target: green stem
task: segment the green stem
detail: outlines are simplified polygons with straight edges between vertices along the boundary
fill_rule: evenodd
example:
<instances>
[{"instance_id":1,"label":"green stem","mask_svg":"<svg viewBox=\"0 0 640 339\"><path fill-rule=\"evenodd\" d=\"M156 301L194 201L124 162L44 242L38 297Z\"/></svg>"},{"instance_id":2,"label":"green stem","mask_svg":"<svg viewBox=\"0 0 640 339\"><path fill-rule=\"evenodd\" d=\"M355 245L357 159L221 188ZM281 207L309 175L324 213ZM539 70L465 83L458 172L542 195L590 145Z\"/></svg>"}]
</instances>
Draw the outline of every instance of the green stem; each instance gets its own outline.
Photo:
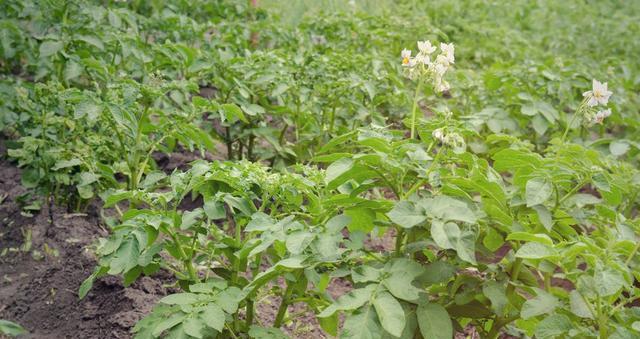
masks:
<instances>
[{"instance_id":1,"label":"green stem","mask_svg":"<svg viewBox=\"0 0 640 339\"><path fill-rule=\"evenodd\" d=\"M175 233L171 231L167 227L167 230L175 245L182 260L183 264L187 270L190 278L193 282L198 282L198 277L190 257L188 257L182 246Z\"/></svg>"},{"instance_id":2,"label":"green stem","mask_svg":"<svg viewBox=\"0 0 640 339\"><path fill-rule=\"evenodd\" d=\"M228 127L225 127L225 140L227 148L227 160L233 160L233 142L231 138L231 134L230 127L226 126Z\"/></svg>"},{"instance_id":3,"label":"green stem","mask_svg":"<svg viewBox=\"0 0 640 339\"><path fill-rule=\"evenodd\" d=\"M521 258L517 258L514 262L511 272L510 276L510 280L513 282L517 281L523 262ZM511 296L515 291L515 285L510 283L507 287L506 295Z\"/></svg>"},{"instance_id":4,"label":"green stem","mask_svg":"<svg viewBox=\"0 0 640 339\"><path fill-rule=\"evenodd\" d=\"M245 326L247 330L248 330L253 323L255 309L254 311L254 301L253 299L249 299L247 300L246 309L246 324ZM255 265L252 271L252 279L254 279L258 274L260 270L262 255L260 254L259 253L256 259Z\"/></svg>"},{"instance_id":5,"label":"green stem","mask_svg":"<svg viewBox=\"0 0 640 339\"><path fill-rule=\"evenodd\" d=\"M597 305L598 326L599 334L599 339L607 339L608 337L607 329L608 317L603 312L601 303L601 299L598 295L596 306Z\"/></svg>"},{"instance_id":6,"label":"green stem","mask_svg":"<svg viewBox=\"0 0 640 339\"><path fill-rule=\"evenodd\" d=\"M333 133L334 126L335 122L335 115L336 107L335 102L334 104L331 111L330 118L330 125L329 132L330 134Z\"/></svg>"},{"instance_id":7,"label":"green stem","mask_svg":"<svg viewBox=\"0 0 640 339\"><path fill-rule=\"evenodd\" d=\"M403 198L405 199L415 192L418 189L423 185L428 182L427 178L425 178L418 181L405 193ZM426 177L432 172L442 153L441 150L443 149L441 148L439 149L438 149L437 153L429 167L426 171L425 174Z\"/></svg>"},{"instance_id":8,"label":"green stem","mask_svg":"<svg viewBox=\"0 0 640 339\"><path fill-rule=\"evenodd\" d=\"M561 139L562 143L564 143L567 135L571 126L572 126L578 114L577 110L572 117L572 118L568 124L567 125Z\"/></svg>"},{"instance_id":9,"label":"green stem","mask_svg":"<svg viewBox=\"0 0 640 339\"><path fill-rule=\"evenodd\" d=\"M422 83L418 82L414 96L413 108L412 109L411 127L411 131L410 138L413 139L415 138L415 129L417 112L418 104L418 99L422 85Z\"/></svg>"},{"instance_id":10,"label":"green stem","mask_svg":"<svg viewBox=\"0 0 640 339\"><path fill-rule=\"evenodd\" d=\"M275 328L281 328L283 320L287 310L293 291L295 283L291 282L287 282L287 287L283 296L280 306L279 306L273 326Z\"/></svg>"},{"instance_id":11,"label":"green stem","mask_svg":"<svg viewBox=\"0 0 640 339\"><path fill-rule=\"evenodd\" d=\"M587 98L585 98L581 103L578 108L574 113L571 120L567 125L561 139L562 143L564 143L569 130L575 121L577 117L581 114L585 104L586 104L587 100Z\"/></svg>"},{"instance_id":12,"label":"green stem","mask_svg":"<svg viewBox=\"0 0 640 339\"><path fill-rule=\"evenodd\" d=\"M506 325L513 321L518 319L517 315L511 317L504 318L502 317L497 317L492 325L491 329L487 336L488 339L495 339L499 336L500 332L501 329Z\"/></svg>"},{"instance_id":13,"label":"green stem","mask_svg":"<svg viewBox=\"0 0 640 339\"><path fill-rule=\"evenodd\" d=\"M395 246L395 252L396 256L400 257L402 254L401 252L404 235L404 229L400 228L402 227L397 227L396 230L397 230Z\"/></svg>"}]
</instances>

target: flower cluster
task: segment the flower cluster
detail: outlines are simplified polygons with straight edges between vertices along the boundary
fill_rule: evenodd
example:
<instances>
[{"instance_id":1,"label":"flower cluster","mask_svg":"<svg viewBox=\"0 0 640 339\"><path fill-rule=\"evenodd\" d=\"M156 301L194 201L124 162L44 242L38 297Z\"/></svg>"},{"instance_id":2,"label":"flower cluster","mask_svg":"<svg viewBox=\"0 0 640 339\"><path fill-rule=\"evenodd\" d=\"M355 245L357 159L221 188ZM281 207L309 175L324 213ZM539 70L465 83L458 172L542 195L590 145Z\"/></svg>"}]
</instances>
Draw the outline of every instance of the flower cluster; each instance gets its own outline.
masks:
<instances>
[{"instance_id":1,"label":"flower cluster","mask_svg":"<svg viewBox=\"0 0 640 339\"><path fill-rule=\"evenodd\" d=\"M448 69L455 63L454 48L453 44L440 43L440 49L441 53L432 61L432 55L438 49L428 41L417 41L418 53L413 57L411 50L403 49L401 53L402 60L402 64L405 69L407 75L410 79L431 80L436 91L441 92L448 90L450 86L443 78Z\"/></svg>"},{"instance_id":2,"label":"flower cluster","mask_svg":"<svg viewBox=\"0 0 640 339\"><path fill-rule=\"evenodd\" d=\"M583 93L584 100L580 110L582 112L584 121L587 125L600 124L608 117L611 115L611 109L607 108L599 110L595 108L600 105L604 106L608 105L608 101L612 94L612 92L608 90L606 82L602 83L594 79L593 78L592 90Z\"/></svg>"},{"instance_id":3,"label":"flower cluster","mask_svg":"<svg viewBox=\"0 0 640 339\"><path fill-rule=\"evenodd\" d=\"M432 133L433 138L437 140L443 144L443 145L451 147L454 153L458 154L463 153L466 149L466 143L463 137L459 133L453 132L449 133L443 128L437 128Z\"/></svg>"}]
</instances>

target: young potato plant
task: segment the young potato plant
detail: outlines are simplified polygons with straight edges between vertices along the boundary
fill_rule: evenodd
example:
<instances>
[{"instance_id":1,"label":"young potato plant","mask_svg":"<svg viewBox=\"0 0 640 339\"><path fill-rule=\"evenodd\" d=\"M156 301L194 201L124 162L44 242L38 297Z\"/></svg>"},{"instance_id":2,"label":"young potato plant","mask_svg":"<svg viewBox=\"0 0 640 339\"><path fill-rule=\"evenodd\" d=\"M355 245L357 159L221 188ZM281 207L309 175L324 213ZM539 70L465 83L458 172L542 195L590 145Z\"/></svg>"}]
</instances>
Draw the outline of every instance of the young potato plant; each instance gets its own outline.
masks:
<instances>
[{"instance_id":1,"label":"young potato plant","mask_svg":"<svg viewBox=\"0 0 640 339\"><path fill-rule=\"evenodd\" d=\"M375 211L345 214L352 216L368 215L370 225L385 225L396 228L395 257L406 261L403 280L385 285L390 294L377 301L379 290L359 290L363 295L349 310L344 330L359 333L364 328L371 329L370 337L379 337L381 329L398 337L413 338L418 328L424 338L450 338L453 331L472 324L483 337L494 338L504 331L545 338L561 336L580 337L629 337L637 334L637 308L633 302L638 296L638 289L632 285L637 276L638 221L634 217L639 174L636 169L613 160L604 160L600 154L578 145L561 143L551 146L544 156L531 151L531 146L506 136L489 136L486 141L495 145L489 159L479 157L446 141L453 132L464 136L466 132L450 125L435 118L419 128L420 138L428 143L423 146L386 134L361 131L345 137L333 148L341 152L319 155L316 160L330 162L327 172L327 186L370 199L386 194L398 199L393 208L382 214ZM383 281L386 260L352 266L351 280L355 283ZM326 316L337 310L333 305L318 316ZM337 300L337 306L352 296L346 296Z\"/></svg>"},{"instance_id":2,"label":"young potato plant","mask_svg":"<svg viewBox=\"0 0 640 339\"><path fill-rule=\"evenodd\" d=\"M150 274L160 268L173 272L182 292L163 297L150 315L133 328L139 338L150 338L162 336L221 337L235 337L243 333L280 333L278 328L293 319L287 313L288 305L305 301L313 311L329 304L326 288L330 278L327 271L337 263L340 256L341 231L349 220L343 216L333 216L322 209L322 173L310 168L300 167L301 174L271 172L263 166L246 162L209 163L198 160L188 172L174 172L168 177L161 173L150 174L136 191L115 191L106 199L106 207L113 206L124 199L132 202L132 206L148 206L140 209L131 208L125 212L110 238L101 241L96 252L100 256L99 267L82 285L79 296L84 297L96 279L106 274L123 274L125 284L129 284L142 274ZM260 326L255 317L257 297L266 294L280 297L280 304L275 318L270 326ZM337 330L337 317L326 326ZM287 287L275 283L280 279Z\"/></svg>"},{"instance_id":3,"label":"young potato plant","mask_svg":"<svg viewBox=\"0 0 640 339\"><path fill-rule=\"evenodd\" d=\"M22 183L29 188L36 188L46 195L69 199L65 203L76 202L76 210L84 201L109 188L120 187L118 176L123 174L128 188L135 189L153 164L152 154L157 150L170 151L179 142L190 149L197 147L202 150L213 149L212 141L197 125L199 116L189 101L194 86L186 82L168 82L153 76L146 84L124 79L119 82L113 82L105 92L74 89L65 89L56 83L38 84L31 91L27 88L17 88L19 102L12 107L20 117L11 126L18 137L17 145L8 151L9 156L18 160L18 165L25 168ZM76 190L77 194L61 194L69 188Z\"/></svg>"}]
</instances>

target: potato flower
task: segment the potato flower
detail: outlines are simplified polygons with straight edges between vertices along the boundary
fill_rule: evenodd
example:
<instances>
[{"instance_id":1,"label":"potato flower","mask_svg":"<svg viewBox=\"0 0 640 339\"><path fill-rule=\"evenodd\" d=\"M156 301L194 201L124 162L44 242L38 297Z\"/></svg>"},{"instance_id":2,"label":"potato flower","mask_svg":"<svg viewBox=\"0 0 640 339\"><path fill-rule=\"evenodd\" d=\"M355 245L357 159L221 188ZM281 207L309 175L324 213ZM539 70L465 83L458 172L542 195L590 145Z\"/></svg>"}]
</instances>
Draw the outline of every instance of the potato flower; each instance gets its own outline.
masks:
<instances>
[{"instance_id":1,"label":"potato flower","mask_svg":"<svg viewBox=\"0 0 640 339\"><path fill-rule=\"evenodd\" d=\"M402 64L403 66L407 66L410 64L411 60L411 50L403 49L401 53L402 60Z\"/></svg>"},{"instance_id":2,"label":"potato flower","mask_svg":"<svg viewBox=\"0 0 640 339\"><path fill-rule=\"evenodd\" d=\"M455 64L454 47L453 43L446 44L444 43L440 43L440 48L445 59L449 64Z\"/></svg>"},{"instance_id":3,"label":"potato flower","mask_svg":"<svg viewBox=\"0 0 640 339\"><path fill-rule=\"evenodd\" d=\"M427 41L417 41L419 52L424 54L429 55L436 51L436 47L434 46L432 46L431 42L427 40Z\"/></svg>"},{"instance_id":4,"label":"potato flower","mask_svg":"<svg viewBox=\"0 0 640 339\"><path fill-rule=\"evenodd\" d=\"M604 109L606 110L601 110L597 112L594 118L594 122L601 125L605 118L609 117L612 114L611 109Z\"/></svg>"},{"instance_id":5,"label":"potato flower","mask_svg":"<svg viewBox=\"0 0 640 339\"><path fill-rule=\"evenodd\" d=\"M442 128L437 128L439 129L435 129L432 133L432 136L437 140L441 142L444 142L444 138L445 136L444 132Z\"/></svg>"},{"instance_id":6,"label":"potato flower","mask_svg":"<svg viewBox=\"0 0 640 339\"><path fill-rule=\"evenodd\" d=\"M612 94L612 92L608 90L606 82L602 83L594 79L593 78L592 90L583 93L583 95L587 100L587 105L591 107L596 106L600 104L603 105L607 105L609 99Z\"/></svg>"}]
</instances>

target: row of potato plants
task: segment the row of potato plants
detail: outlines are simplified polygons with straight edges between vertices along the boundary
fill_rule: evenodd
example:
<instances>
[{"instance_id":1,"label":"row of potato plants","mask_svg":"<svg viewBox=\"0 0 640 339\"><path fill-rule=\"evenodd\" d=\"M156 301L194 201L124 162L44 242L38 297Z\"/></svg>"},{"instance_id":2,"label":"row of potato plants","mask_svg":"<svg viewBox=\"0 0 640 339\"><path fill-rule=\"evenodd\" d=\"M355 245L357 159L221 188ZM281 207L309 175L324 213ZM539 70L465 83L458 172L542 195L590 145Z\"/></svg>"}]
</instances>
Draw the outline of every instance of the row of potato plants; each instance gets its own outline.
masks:
<instances>
[{"instance_id":1,"label":"row of potato plants","mask_svg":"<svg viewBox=\"0 0 640 339\"><path fill-rule=\"evenodd\" d=\"M166 296L134 329L137 337L283 337L282 326L296 320L288 306L304 302L327 334L348 338L450 338L470 325L488 339L507 333L545 338L563 337L634 338L640 329L638 299L638 243L637 194L640 176L634 166L632 133L619 141L601 127L596 142L589 143L595 124L614 124L634 102L611 103L613 110L595 109L609 100L608 88L597 82L579 105L575 98L586 90L588 72L579 64L576 70L496 65L480 79L470 69L455 71L452 44L433 46L421 41L418 55L399 51L408 34L426 30L418 24L374 17L328 16L306 23L298 29L281 29L266 14L243 3L223 2L101 4L81 1L62 4L9 1L2 5L2 64L2 128L9 137L9 155L24 167L23 184L77 207L99 194L107 207L116 209L116 219L106 219L114 232L97 245L98 267L79 289L83 298L97 279L107 274L122 275L126 284L162 269L173 273L181 292ZM187 171L161 172L153 159L154 152L171 152L181 148L215 152L214 140L225 144L229 162L196 161ZM277 296L280 301L273 324L261 324L255 315L264 296ZM368 247L366 239L387 235L396 239L392 251L378 252ZM335 280L350 281L354 290L334 300L328 291ZM424 34L455 35L458 28L444 25L444 31ZM562 96L557 102L546 98L557 86ZM488 107L478 113L469 110L489 103L509 110ZM471 53L463 44L462 59L471 59ZM422 118L426 101L433 117ZM455 93L459 81L466 96ZM577 77L566 83L561 76ZM625 155L630 162L615 160Z\"/></svg>"},{"instance_id":2,"label":"row of potato plants","mask_svg":"<svg viewBox=\"0 0 640 339\"><path fill-rule=\"evenodd\" d=\"M129 208L122 216L112 235L96 248L101 262L93 275L82 285L80 294L84 297L94 280L106 274L121 274L127 284L160 268L173 272L182 292L166 296L134 330L139 338L172 337L285 337L278 329L295 316L286 311L292 303L305 303L328 334L349 338L413 337L446 338L472 324L483 337L494 338L504 332L541 338L571 337L588 338L632 338L637 335L639 314L634 302L639 294L634 282L638 277L638 220L633 217L639 172L629 165L601 157L599 153L576 144L558 142L540 154L532 151L531 145L505 135L489 135L485 141L493 145L491 153L482 156L442 144L431 134L439 128L456 129L457 120L446 117L420 123L421 143L404 138L404 131L361 129L342 136L323 146L315 160L328 165L324 171L314 166L297 165L288 172L278 172L259 164L246 162L195 162L187 172L151 175L140 190L111 192L105 204L112 207L124 200L142 208ZM260 326L255 319L256 305L265 294L278 296L281 300L274 323ZM396 240L393 251L379 253L368 248L364 239L381 235L392 231ZM336 279L351 281L354 290L334 300L326 289ZM345 314L344 325L339 327L339 314ZM184 201L199 202L186 209Z\"/></svg>"}]
</instances>

